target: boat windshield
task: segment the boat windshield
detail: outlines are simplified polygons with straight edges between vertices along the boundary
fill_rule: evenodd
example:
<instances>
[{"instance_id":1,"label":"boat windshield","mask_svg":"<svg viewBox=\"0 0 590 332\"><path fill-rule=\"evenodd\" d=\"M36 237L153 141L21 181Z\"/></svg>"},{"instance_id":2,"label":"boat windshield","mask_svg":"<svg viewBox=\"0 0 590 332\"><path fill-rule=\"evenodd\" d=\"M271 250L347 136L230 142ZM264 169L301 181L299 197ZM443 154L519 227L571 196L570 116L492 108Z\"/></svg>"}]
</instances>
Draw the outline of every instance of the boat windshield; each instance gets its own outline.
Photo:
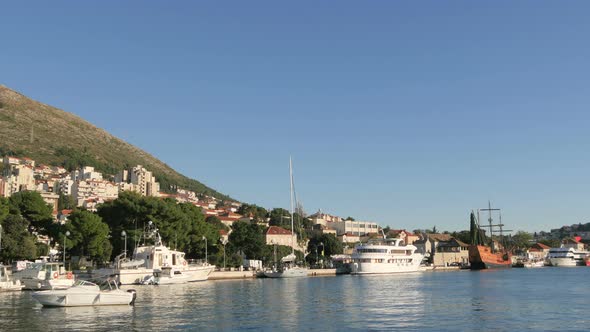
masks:
<instances>
[{"instance_id":1,"label":"boat windshield","mask_svg":"<svg viewBox=\"0 0 590 332\"><path fill-rule=\"evenodd\" d=\"M118 289L116 282L110 279L104 281L99 284L99 287L101 291L107 291L114 290Z\"/></svg>"}]
</instances>

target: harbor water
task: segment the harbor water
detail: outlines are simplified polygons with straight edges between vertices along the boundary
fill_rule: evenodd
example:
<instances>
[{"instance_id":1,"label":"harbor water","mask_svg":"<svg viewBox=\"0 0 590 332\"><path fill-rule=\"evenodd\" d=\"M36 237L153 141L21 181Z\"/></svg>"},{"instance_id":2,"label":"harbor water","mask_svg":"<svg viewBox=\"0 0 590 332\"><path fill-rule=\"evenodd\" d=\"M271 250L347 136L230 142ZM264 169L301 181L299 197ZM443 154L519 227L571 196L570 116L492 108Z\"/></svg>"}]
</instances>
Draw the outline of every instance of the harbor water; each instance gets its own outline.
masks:
<instances>
[{"instance_id":1,"label":"harbor water","mask_svg":"<svg viewBox=\"0 0 590 332\"><path fill-rule=\"evenodd\" d=\"M590 328L590 268L551 268L474 271L428 272L392 275L316 277L288 279L253 279L209 281L180 285L122 287L136 289L138 294L135 306L86 307L70 308L43 308L31 298L31 292L11 293L0 293L0 331L52 331L73 330L96 331L253 330L307 331L311 330L334 331L338 330L375 331L405 330L412 331L465 331L469 330L500 331L544 330L549 331L582 331Z\"/></svg>"}]
</instances>

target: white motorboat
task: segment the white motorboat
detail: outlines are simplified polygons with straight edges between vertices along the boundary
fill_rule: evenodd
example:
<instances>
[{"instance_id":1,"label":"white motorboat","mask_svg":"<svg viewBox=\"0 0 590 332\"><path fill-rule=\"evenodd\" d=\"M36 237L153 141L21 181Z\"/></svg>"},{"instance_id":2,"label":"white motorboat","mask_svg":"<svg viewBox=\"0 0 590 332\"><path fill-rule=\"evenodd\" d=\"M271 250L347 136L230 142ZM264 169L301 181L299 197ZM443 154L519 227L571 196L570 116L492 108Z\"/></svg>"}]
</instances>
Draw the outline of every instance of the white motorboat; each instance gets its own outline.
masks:
<instances>
[{"instance_id":1,"label":"white motorboat","mask_svg":"<svg viewBox=\"0 0 590 332\"><path fill-rule=\"evenodd\" d=\"M410 245L401 245L402 239L376 239L364 244L360 244L355 247L352 256L352 274L384 274L406 272L414 272L418 271L424 255L416 253L417 247Z\"/></svg>"},{"instance_id":2,"label":"white motorboat","mask_svg":"<svg viewBox=\"0 0 590 332\"><path fill-rule=\"evenodd\" d=\"M561 267L586 266L584 259L589 253L586 251L579 251L573 248L569 247L561 247L559 248L551 248L548 253L547 258L552 266Z\"/></svg>"},{"instance_id":3,"label":"white motorboat","mask_svg":"<svg viewBox=\"0 0 590 332\"><path fill-rule=\"evenodd\" d=\"M116 262L113 267L96 270L92 272L93 277L98 278L107 275L107 276L116 275L119 283L123 285L136 284L147 284L154 283L154 272L162 272L162 268L171 268L175 273L183 275L183 282L194 282L207 280L210 273L215 269L215 265L203 264L190 264L185 258L185 253L166 247L162 242L160 235L150 221L143 237L153 239L154 245L147 245L137 246L134 251L132 260L127 260L120 256L116 259Z\"/></svg>"},{"instance_id":4,"label":"white motorboat","mask_svg":"<svg viewBox=\"0 0 590 332\"><path fill-rule=\"evenodd\" d=\"M61 289L71 287L75 283L73 272L65 270L63 263L59 262L43 262L28 264L24 270L17 272L13 274L13 279L18 280L23 284L25 289L40 290Z\"/></svg>"},{"instance_id":5,"label":"white motorboat","mask_svg":"<svg viewBox=\"0 0 590 332\"><path fill-rule=\"evenodd\" d=\"M0 265L0 292L15 291L21 291L24 285L21 284L19 280L13 280L12 276L10 275L8 270L6 266L2 265Z\"/></svg>"},{"instance_id":6,"label":"white motorboat","mask_svg":"<svg viewBox=\"0 0 590 332\"><path fill-rule=\"evenodd\" d=\"M65 289L50 290L34 292L32 296L44 306L55 307L92 306L113 305L126 305L133 304L136 298L136 294L135 290L129 290L125 291L118 288L115 280L108 279L99 285L86 281L77 281L72 287Z\"/></svg>"},{"instance_id":7,"label":"white motorboat","mask_svg":"<svg viewBox=\"0 0 590 332\"><path fill-rule=\"evenodd\" d=\"M151 279L149 283L153 280L153 283L157 285L174 284L179 284L197 281L203 281L208 279L208 275L211 273L215 266L208 265L204 265L196 268L200 268L200 274L198 270L191 270L187 274L187 271L176 267L165 266L160 269L154 270L153 279Z\"/></svg>"}]
</instances>

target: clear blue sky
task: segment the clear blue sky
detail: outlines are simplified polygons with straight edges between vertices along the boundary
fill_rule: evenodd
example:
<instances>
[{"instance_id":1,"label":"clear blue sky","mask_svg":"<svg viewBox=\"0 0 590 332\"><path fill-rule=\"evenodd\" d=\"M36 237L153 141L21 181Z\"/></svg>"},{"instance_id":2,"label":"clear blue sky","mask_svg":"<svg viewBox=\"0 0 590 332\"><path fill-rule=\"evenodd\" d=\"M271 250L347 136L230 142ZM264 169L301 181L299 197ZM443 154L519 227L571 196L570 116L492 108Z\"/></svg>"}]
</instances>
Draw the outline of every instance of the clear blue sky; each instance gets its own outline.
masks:
<instances>
[{"instance_id":1,"label":"clear blue sky","mask_svg":"<svg viewBox=\"0 0 590 332\"><path fill-rule=\"evenodd\" d=\"M308 213L321 208L326 212L408 229L437 227L440 231L468 229L469 210L487 206L488 199L503 210L504 223L514 230L537 231L589 220L590 83L590 2L500 1L487 2L397 1L299 1L291 3L272 1L199 2L101 1L41 1L37 3L12 1L1 5L0 83L41 101L76 114L119 137L150 152L179 171L237 199L267 207L289 207L288 157L293 156L297 191Z\"/></svg>"}]
</instances>

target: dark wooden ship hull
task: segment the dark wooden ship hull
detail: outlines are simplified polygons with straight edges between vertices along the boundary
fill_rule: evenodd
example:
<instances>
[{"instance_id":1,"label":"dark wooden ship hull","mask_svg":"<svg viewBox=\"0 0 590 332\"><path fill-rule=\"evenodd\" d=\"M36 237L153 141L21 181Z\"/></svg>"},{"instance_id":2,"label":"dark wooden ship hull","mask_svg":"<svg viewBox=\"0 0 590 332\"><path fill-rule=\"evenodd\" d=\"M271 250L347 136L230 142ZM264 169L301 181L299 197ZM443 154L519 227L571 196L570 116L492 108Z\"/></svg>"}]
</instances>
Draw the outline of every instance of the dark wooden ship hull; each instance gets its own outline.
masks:
<instances>
[{"instance_id":1,"label":"dark wooden ship hull","mask_svg":"<svg viewBox=\"0 0 590 332\"><path fill-rule=\"evenodd\" d=\"M470 266L472 270L488 269L499 268L510 268L512 265L512 259L510 254L505 252L492 252L490 246L476 245L469 245L469 258Z\"/></svg>"}]
</instances>

